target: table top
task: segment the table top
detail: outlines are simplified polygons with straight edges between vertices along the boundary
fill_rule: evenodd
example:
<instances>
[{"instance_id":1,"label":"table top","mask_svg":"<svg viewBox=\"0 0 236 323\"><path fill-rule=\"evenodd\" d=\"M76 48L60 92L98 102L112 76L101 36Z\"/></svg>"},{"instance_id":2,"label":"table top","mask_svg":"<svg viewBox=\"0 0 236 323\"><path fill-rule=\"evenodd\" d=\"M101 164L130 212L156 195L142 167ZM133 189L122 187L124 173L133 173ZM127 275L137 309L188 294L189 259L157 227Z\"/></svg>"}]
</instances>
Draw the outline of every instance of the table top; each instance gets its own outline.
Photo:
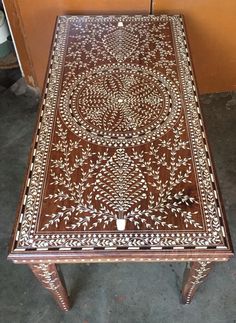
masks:
<instances>
[{"instance_id":1,"label":"table top","mask_svg":"<svg viewBox=\"0 0 236 323\"><path fill-rule=\"evenodd\" d=\"M233 254L226 220L219 195L200 110L182 17L178 15L171 16L161 15L157 16L64 16L58 17L41 107L30 158L28 171L17 216L9 258L16 262L58 261L144 261L203 260L207 259L226 260Z\"/></svg>"}]
</instances>

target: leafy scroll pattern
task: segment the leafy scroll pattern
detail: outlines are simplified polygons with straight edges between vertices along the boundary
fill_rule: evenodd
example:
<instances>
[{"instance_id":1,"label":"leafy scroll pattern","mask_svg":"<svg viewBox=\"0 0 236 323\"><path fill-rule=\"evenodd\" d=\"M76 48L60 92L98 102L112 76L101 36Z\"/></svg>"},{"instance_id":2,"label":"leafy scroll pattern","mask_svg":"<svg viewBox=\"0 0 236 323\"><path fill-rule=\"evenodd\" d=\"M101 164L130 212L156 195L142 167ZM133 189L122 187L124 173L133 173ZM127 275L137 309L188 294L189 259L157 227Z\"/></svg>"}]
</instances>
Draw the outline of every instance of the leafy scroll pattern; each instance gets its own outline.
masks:
<instances>
[{"instance_id":1,"label":"leafy scroll pattern","mask_svg":"<svg viewBox=\"0 0 236 323\"><path fill-rule=\"evenodd\" d=\"M163 139L151 144L147 151L133 148L128 152L123 148L116 149L111 158L107 148L102 152L94 153L89 145L83 147L79 141L67 140L67 131L59 122L57 132L58 140L52 149L58 153L56 159L52 160L51 173L51 182L57 189L45 198L57 204L57 211L46 215L47 220L41 229L46 230L54 227L58 228L62 221L67 230L90 230L96 228L104 229L111 225L114 229L119 227L118 223L120 219L125 220L125 225L129 224L129 228L158 230L160 228L178 229L176 218L181 220L185 229L192 228L203 228L196 218L198 212L196 206L198 204L197 197L186 192L181 184L186 183L191 183L190 176L192 169L189 157L184 157L184 151L189 150L189 143L184 139L183 118L173 131L173 136L167 140ZM160 175L164 171L166 175L164 180ZM75 150L79 154L72 154Z\"/></svg>"},{"instance_id":2,"label":"leafy scroll pattern","mask_svg":"<svg viewBox=\"0 0 236 323\"><path fill-rule=\"evenodd\" d=\"M172 78L175 84L179 84L175 68L176 64L174 52L171 40L168 36L168 32L170 29L170 25L168 21L168 17L163 16L152 18L152 16L144 18L142 22L138 17L136 23L133 18L125 17L114 17L112 22L108 17L98 18L100 17L87 17L81 18L72 17L68 18L71 22L70 26L71 32L68 37L68 45L67 60L64 64L67 72L63 85L67 84L71 79L76 78L79 73L85 69L91 69L105 62L110 64L117 62L129 61L133 65L139 65L141 60L143 66L149 67L150 60L155 67L164 70L166 75ZM159 22L150 24L147 31L145 20L150 22L154 20Z\"/></svg>"},{"instance_id":3,"label":"leafy scroll pattern","mask_svg":"<svg viewBox=\"0 0 236 323\"><path fill-rule=\"evenodd\" d=\"M139 129L151 124L159 118L162 112L164 104L163 95L160 88L158 86L158 82L140 72L117 70L115 75L114 71L106 72L104 71L103 75L95 75L82 83L88 83L78 92L76 100L76 109L79 107L80 118L84 119L88 123L94 128L104 131L121 132Z\"/></svg>"}]
</instances>

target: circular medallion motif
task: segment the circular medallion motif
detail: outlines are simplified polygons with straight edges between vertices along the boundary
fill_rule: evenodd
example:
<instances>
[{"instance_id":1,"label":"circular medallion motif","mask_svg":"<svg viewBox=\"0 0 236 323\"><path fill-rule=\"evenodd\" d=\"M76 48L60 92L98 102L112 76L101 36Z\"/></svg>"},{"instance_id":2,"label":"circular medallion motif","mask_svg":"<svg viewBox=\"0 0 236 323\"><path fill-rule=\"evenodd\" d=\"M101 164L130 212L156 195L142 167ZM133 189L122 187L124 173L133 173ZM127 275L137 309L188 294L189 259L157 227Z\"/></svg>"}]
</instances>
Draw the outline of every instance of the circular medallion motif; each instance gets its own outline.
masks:
<instances>
[{"instance_id":1,"label":"circular medallion motif","mask_svg":"<svg viewBox=\"0 0 236 323\"><path fill-rule=\"evenodd\" d=\"M60 104L60 112L65 123L74 133L91 142L107 146L113 146L118 147L142 144L153 140L161 136L173 126L179 116L181 107L179 94L175 85L169 80L159 73L154 73L146 69L124 65L110 66L100 67L86 74L82 74L75 83L70 85L69 89L63 91Z\"/></svg>"}]
</instances>

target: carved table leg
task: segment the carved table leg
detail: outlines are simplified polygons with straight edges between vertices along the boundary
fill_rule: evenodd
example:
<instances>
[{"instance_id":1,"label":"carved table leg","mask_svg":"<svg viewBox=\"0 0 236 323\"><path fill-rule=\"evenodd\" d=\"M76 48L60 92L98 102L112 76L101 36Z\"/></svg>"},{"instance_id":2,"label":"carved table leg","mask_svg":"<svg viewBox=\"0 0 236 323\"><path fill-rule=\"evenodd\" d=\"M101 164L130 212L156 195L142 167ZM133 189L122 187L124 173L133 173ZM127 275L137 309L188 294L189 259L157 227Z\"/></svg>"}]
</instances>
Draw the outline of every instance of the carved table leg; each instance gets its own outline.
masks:
<instances>
[{"instance_id":1,"label":"carved table leg","mask_svg":"<svg viewBox=\"0 0 236 323\"><path fill-rule=\"evenodd\" d=\"M63 283L60 277L55 264L36 264L34 265L29 265L34 274L44 287L50 291L54 298L57 302L62 310L67 311L69 310L69 301L66 289L64 285L64 280Z\"/></svg>"},{"instance_id":2,"label":"carved table leg","mask_svg":"<svg viewBox=\"0 0 236 323\"><path fill-rule=\"evenodd\" d=\"M208 275L212 266L213 262L201 261L200 262L196 262L188 263L187 264L184 274L183 284L182 289L182 300L184 304L189 304L191 301L196 291L200 285L205 279Z\"/></svg>"}]
</instances>

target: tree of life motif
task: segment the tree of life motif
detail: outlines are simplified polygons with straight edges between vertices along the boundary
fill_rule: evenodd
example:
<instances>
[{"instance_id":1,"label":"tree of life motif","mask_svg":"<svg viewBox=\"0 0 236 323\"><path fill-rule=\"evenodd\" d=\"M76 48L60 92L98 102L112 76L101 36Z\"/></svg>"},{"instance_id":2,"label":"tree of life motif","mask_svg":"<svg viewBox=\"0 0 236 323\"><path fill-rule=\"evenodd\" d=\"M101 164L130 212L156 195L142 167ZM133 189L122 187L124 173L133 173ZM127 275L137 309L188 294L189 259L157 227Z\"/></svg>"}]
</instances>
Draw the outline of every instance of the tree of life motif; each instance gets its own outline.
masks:
<instances>
[{"instance_id":1,"label":"tree of life motif","mask_svg":"<svg viewBox=\"0 0 236 323\"><path fill-rule=\"evenodd\" d=\"M62 221L68 230L74 230L79 228L83 230L90 230L97 227L103 229L115 222L118 230L124 230L128 222L137 229L148 229L157 230L161 228L178 229L174 218L181 218L185 228L193 227L202 228L201 224L196 221L195 217L198 212L194 210L194 206L198 203L196 197L188 194L182 187L182 183L190 183L191 165L189 157L183 157L183 152L189 149L189 143L183 139L183 120L180 120L177 127L173 130L173 135L167 140L161 139L152 143L147 151L133 148L129 153L123 148L117 149L111 157L108 153L108 148L102 152L92 153L90 145L82 146L79 141L67 141L67 130L58 122L58 141L53 148L59 157L52 161L51 172L51 183L57 188L53 194L49 194L46 198L52 200L57 206L57 211L46 215L48 220L41 229L46 230L52 227L58 227ZM161 174L164 170L166 174L166 180L162 179ZM71 153L75 151L79 153L73 157Z\"/></svg>"},{"instance_id":2,"label":"tree of life motif","mask_svg":"<svg viewBox=\"0 0 236 323\"><path fill-rule=\"evenodd\" d=\"M145 28L145 23L141 22L136 23L127 17L114 17L114 21L110 21L107 16L106 27L99 22L97 18L84 18L87 24L84 24L83 19L78 20L71 17L73 24L71 24L71 32L68 36L68 49L67 56L69 59L64 62L67 71L66 76L63 82L64 85L71 81L71 78L76 77L84 68L88 69L92 69L98 65L109 64L116 62L120 63L128 60L132 64L136 66L141 64L146 67L152 64L156 70L163 69L165 74L171 77L178 85L177 72L172 67L176 65L174 51L170 37L168 36L170 28L168 21L164 21L161 17L159 23L149 24L149 29ZM116 24L113 23L116 19Z\"/></svg>"},{"instance_id":3,"label":"tree of life motif","mask_svg":"<svg viewBox=\"0 0 236 323\"><path fill-rule=\"evenodd\" d=\"M123 27L123 22L119 21L121 22L118 22L118 28L107 34L102 38L104 47L112 56L116 58L118 62L122 62L134 52L138 46L139 42L139 37L134 33L129 31L124 28Z\"/></svg>"},{"instance_id":4,"label":"tree of life motif","mask_svg":"<svg viewBox=\"0 0 236 323\"><path fill-rule=\"evenodd\" d=\"M126 154L124 149L118 149L115 155L109 159L105 166L101 170L96 179L95 192L96 199L110 207L116 215L117 229L122 228L124 229L126 221L125 213L132 207L130 206L137 204L141 200L147 198L147 185L143 174L130 157Z\"/></svg>"}]
</instances>

